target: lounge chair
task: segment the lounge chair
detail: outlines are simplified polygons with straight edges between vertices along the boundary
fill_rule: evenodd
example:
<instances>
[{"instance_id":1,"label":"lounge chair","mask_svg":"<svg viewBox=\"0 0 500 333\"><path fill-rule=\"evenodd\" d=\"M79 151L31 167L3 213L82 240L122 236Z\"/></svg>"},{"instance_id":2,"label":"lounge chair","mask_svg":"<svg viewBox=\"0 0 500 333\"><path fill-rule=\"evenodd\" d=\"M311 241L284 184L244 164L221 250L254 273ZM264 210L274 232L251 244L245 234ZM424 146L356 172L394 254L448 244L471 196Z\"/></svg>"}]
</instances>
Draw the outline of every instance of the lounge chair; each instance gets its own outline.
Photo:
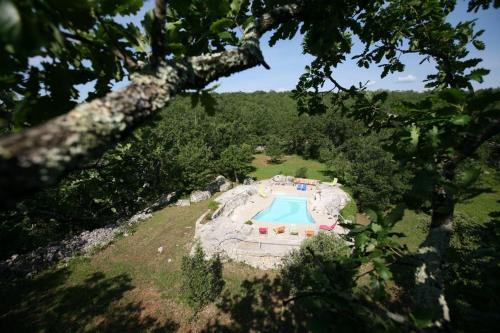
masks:
<instances>
[{"instance_id":1,"label":"lounge chair","mask_svg":"<svg viewBox=\"0 0 500 333\"><path fill-rule=\"evenodd\" d=\"M264 198L268 196L267 195L264 191L264 188L261 186L259 186L258 191L259 195Z\"/></svg>"},{"instance_id":2,"label":"lounge chair","mask_svg":"<svg viewBox=\"0 0 500 333\"><path fill-rule=\"evenodd\" d=\"M298 235L299 233L298 229L296 228L298 227L292 226L290 229L290 234L293 235Z\"/></svg>"},{"instance_id":3,"label":"lounge chair","mask_svg":"<svg viewBox=\"0 0 500 333\"><path fill-rule=\"evenodd\" d=\"M329 231L331 231L336 227L337 223L338 222L336 222L331 225L327 225L323 224L319 226L319 229Z\"/></svg>"},{"instance_id":4,"label":"lounge chair","mask_svg":"<svg viewBox=\"0 0 500 333\"><path fill-rule=\"evenodd\" d=\"M259 233L262 234L267 234L268 232L268 228L266 227L259 227Z\"/></svg>"},{"instance_id":5,"label":"lounge chair","mask_svg":"<svg viewBox=\"0 0 500 333\"><path fill-rule=\"evenodd\" d=\"M306 237L309 237L314 236L314 232L315 233L313 229L307 228L309 229L306 229L305 233Z\"/></svg>"},{"instance_id":6,"label":"lounge chair","mask_svg":"<svg viewBox=\"0 0 500 333\"><path fill-rule=\"evenodd\" d=\"M279 226L274 228L273 229L276 234L284 233L285 231L285 226Z\"/></svg>"}]
</instances>

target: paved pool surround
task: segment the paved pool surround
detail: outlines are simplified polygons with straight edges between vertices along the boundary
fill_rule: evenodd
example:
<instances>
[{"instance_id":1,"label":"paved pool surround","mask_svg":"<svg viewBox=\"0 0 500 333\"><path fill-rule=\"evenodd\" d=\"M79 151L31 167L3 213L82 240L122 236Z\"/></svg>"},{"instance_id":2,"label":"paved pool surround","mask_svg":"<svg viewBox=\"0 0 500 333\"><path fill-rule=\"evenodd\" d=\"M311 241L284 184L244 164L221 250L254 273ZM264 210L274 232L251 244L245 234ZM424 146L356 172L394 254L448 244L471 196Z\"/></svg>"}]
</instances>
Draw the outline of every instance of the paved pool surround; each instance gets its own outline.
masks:
<instances>
[{"instance_id":1,"label":"paved pool surround","mask_svg":"<svg viewBox=\"0 0 500 333\"><path fill-rule=\"evenodd\" d=\"M219 254L224 257L237 261L244 262L254 267L262 269L272 269L280 265L283 257L290 253L293 249L297 249L305 238L305 229L312 229L317 233L321 224L331 225L335 222L340 211L350 199L349 195L337 184L320 183L315 186L307 186L307 191L298 191L293 183L293 177L276 176L271 179L256 182L249 185L240 185L220 195L216 200L220 204L219 209L214 212L211 220L204 224L197 222L195 236L200 242L208 256ZM314 223L301 224L258 221L253 217L271 207L274 199L281 196L294 197L307 202L307 209ZM285 233L275 234L272 229L280 225L285 225ZM344 234L348 232L338 225L333 230L333 234ZM268 235L259 233L259 227L268 227ZM299 231L299 235L290 234L291 227ZM265 197L259 195L263 190Z\"/></svg>"}]
</instances>

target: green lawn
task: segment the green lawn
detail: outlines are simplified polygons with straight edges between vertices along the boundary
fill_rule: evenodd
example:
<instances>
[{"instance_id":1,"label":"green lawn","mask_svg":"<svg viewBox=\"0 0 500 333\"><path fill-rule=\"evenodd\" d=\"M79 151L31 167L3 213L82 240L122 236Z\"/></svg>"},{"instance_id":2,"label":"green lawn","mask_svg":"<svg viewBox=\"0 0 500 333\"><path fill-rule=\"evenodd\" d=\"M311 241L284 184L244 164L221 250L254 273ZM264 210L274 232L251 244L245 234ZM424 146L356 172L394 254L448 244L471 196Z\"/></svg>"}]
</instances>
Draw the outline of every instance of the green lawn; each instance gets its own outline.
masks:
<instances>
[{"instance_id":1,"label":"green lawn","mask_svg":"<svg viewBox=\"0 0 500 333\"><path fill-rule=\"evenodd\" d=\"M206 211L210 204L208 200L188 207L168 207L155 213L152 218L138 225L135 231L118 239L106 248L87 258L77 258L29 279L22 279L13 283L0 285L0 326L4 332L25 331L50 332L87 331L109 331L130 332L159 330L164 332L175 331L201 331L214 317L223 322L228 320L227 314L222 314L215 305L210 305L193 318L193 312L183 301L179 292L181 283L180 264L182 256L188 253L193 243L194 224L197 218ZM494 211L498 211L500 199L500 184L497 171L488 170L471 194L477 194L457 206L457 212L466 212L482 224ZM308 177L327 180L323 174L324 166L317 161L305 160L297 156L287 156L281 164L268 164L265 155L256 155L253 165L257 168L252 175L259 179L268 178L276 174L294 175L296 169L303 166L308 168ZM429 219L427 215L406 211L404 218L396 227L397 231L404 232L407 236L402 240L413 253L425 238ZM227 291L234 291L246 279L263 276L264 272L239 263L230 262L223 265ZM343 213L350 216L356 212L355 203L347 206ZM161 245L164 249L160 255L157 250Z\"/></svg>"},{"instance_id":2,"label":"green lawn","mask_svg":"<svg viewBox=\"0 0 500 333\"><path fill-rule=\"evenodd\" d=\"M490 219L490 214L500 211L500 173L492 169L487 169L482 174L475 186L468 190L468 197L464 200L456 205L456 213L465 213L476 221L481 224ZM407 236L402 239L403 243L407 245L410 251L416 251L419 245L424 241L430 221L430 217L428 215L421 213L418 214L413 211L407 210L402 221L395 226L395 231L406 233Z\"/></svg>"},{"instance_id":3,"label":"green lawn","mask_svg":"<svg viewBox=\"0 0 500 333\"><path fill-rule=\"evenodd\" d=\"M193 311L184 304L179 293L181 283L180 265L182 256L188 253L192 245L195 221L207 208L210 200L187 207L168 207L155 213L152 218L138 225L136 231L125 237L121 237L112 244L89 258L76 258L68 264L49 270L33 279L21 280L12 285L0 285L0 327L6 332L34 331L41 332L99 331L134 332L158 329L162 331L197 331L213 318L217 310L215 306L209 306L193 319ZM245 265L231 262L225 264L224 273L227 290L232 290L246 278L261 276L262 272ZM161 245L163 249L161 255L157 250Z\"/></svg>"},{"instance_id":4,"label":"green lawn","mask_svg":"<svg viewBox=\"0 0 500 333\"><path fill-rule=\"evenodd\" d=\"M272 176L280 174L285 175L295 176L296 170L302 167L307 167L307 178L317 179L323 181L328 181L331 179L325 175L326 167L321 163L315 160L306 160L297 155L293 155L285 156L280 164L270 163L269 161L269 157L262 154L257 154L253 160L252 165L256 170L249 175L259 180L271 178Z\"/></svg>"}]
</instances>

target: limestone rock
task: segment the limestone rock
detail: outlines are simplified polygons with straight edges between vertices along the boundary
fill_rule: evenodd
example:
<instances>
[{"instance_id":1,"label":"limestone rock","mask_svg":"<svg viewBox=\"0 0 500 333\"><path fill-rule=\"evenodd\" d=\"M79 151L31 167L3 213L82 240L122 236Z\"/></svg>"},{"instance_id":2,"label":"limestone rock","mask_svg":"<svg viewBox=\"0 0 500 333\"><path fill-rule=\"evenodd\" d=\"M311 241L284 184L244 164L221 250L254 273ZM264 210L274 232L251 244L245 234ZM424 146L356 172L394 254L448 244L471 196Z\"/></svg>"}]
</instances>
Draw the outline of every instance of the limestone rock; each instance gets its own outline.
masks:
<instances>
[{"instance_id":1,"label":"limestone rock","mask_svg":"<svg viewBox=\"0 0 500 333\"><path fill-rule=\"evenodd\" d=\"M265 150L265 146L257 146L254 151L256 152L254 153L263 153Z\"/></svg>"},{"instance_id":2,"label":"limestone rock","mask_svg":"<svg viewBox=\"0 0 500 333\"><path fill-rule=\"evenodd\" d=\"M243 185L250 185L254 183L255 182L254 179L250 178L246 178L245 180L244 178Z\"/></svg>"},{"instance_id":3,"label":"limestone rock","mask_svg":"<svg viewBox=\"0 0 500 333\"><path fill-rule=\"evenodd\" d=\"M220 191L221 186L222 186L227 183L231 184L230 183L224 176L220 175L218 176L217 176L213 182L212 182L207 186L206 191L209 191L210 193L214 193L218 191Z\"/></svg>"},{"instance_id":4,"label":"limestone rock","mask_svg":"<svg viewBox=\"0 0 500 333\"><path fill-rule=\"evenodd\" d=\"M190 202L191 203L189 199L179 199L176 204L178 206L190 206Z\"/></svg>"},{"instance_id":5,"label":"limestone rock","mask_svg":"<svg viewBox=\"0 0 500 333\"><path fill-rule=\"evenodd\" d=\"M191 193L190 197L190 201L194 203L206 200L210 198L211 197L211 193L208 191L195 191Z\"/></svg>"},{"instance_id":6,"label":"limestone rock","mask_svg":"<svg viewBox=\"0 0 500 333\"><path fill-rule=\"evenodd\" d=\"M220 185L219 190L220 192L224 192L227 191L232 188L232 183L228 181L226 182L221 185Z\"/></svg>"},{"instance_id":7,"label":"limestone rock","mask_svg":"<svg viewBox=\"0 0 500 333\"><path fill-rule=\"evenodd\" d=\"M287 177L283 175L276 175L272 177L272 180L275 182L285 182L287 181Z\"/></svg>"}]
</instances>

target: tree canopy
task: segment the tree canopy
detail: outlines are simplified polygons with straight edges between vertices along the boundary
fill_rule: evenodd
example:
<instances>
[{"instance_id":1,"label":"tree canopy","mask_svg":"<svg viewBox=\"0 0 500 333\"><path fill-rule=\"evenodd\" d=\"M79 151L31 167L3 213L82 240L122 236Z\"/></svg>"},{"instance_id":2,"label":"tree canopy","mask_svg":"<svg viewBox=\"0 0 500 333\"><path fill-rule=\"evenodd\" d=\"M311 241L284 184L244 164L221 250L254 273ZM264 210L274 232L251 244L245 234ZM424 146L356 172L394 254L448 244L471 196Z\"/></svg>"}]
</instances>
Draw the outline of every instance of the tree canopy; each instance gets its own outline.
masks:
<instances>
[{"instance_id":1,"label":"tree canopy","mask_svg":"<svg viewBox=\"0 0 500 333\"><path fill-rule=\"evenodd\" d=\"M192 106L203 105L209 115L215 113L216 100L205 87L219 78L260 65L269 68L260 50L259 40L264 33L271 32L270 46L301 34L303 51L313 57L292 94L305 121L284 127L291 133L303 133L288 141L276 136L266 138L288 145L289 150L300 150L308 157L322 157L347 180L357 184L354 194L376 209L371 226L353 229L354 244L352 250L355 259L375 265L371 277L376 291L388 281L387 265L394 259L391 228L400 218L405 205L412 204L421 208L430 201L432 227L420 254L422 263L417 273L417 281L422 290L416 301L432 309L431 326L444 327L450 319L442 288L442 262L449 240L457 194L477 179L478 170L463 163L474 156L481 145L500 133L499 95L497 90L473 91L472 80L481 83L488 70L479 66L482 59L469 57L470 46L483 51L482 31L476 31L474 20L450 24L446 18L456 8L455 0L341 0L266 0L201 0L155 1L155 8L144 16L141 27L119 23L117 16L137 13L143 4L138 0L61 2L56 0L0 0L0 109L3 136L0 140L0 196L4 206L13 207L29 194L56 184L76 168L84 169L105 153L106 166L111 166L125 156L132 161L139 160L143 169L134 171L139 179L152 177L140 174L145 170L157 170L156 180L166 177L179 177L185 189L190 190L204 185L217 167L233 171L235 178L246 172L247 148L235 149L251 140L258 141L262 129L240 133L237 119L224 128L215 126L213 136L201 131L189 131L185 136L175 127L167 138L150 137L165 144L152 151L145 144L139 150L122 154L131 147L123 142L109 152L108 147L125 138L138 126L155 117L176 95L191 91ZM426 87L432 91L418 101L387 102L388 92L366 92L366 83L344 87L335 80L335 70L339 64L352 59L360 67L379 66L382 77L405 69L400 55L414 53L436 62L435 72L426 78ZM131 176L116 168L109 174L96 172L95 168L101 166L99 158L83 179L96 187L98 177L104 177L108 185ZM350 140L352 132L349 123L353 119L378 136ZM500 6L498 1L470 0L469 12ZM89 201L115 212L115 198L106 194ZM77 85L95 82L95 90L81 103ZM321 120L322 115L331 115L342 113L341 124ZM125 78L131 82L124 88L111 92L112 84ZM66 178L70 188L79 186L81 179ZM352 56L354 43L359 43L362 51ZM404 170L389 181L386 174ZM149 161L139 157L138 152L152 156ZM140 182L136 178L133 189L135 195ZM323 91L326 83L334 87L328 92ZM220 165L212 164L214 156L219 157ZM60 195L71 195L70 189ZM152 185L144 181L143 188Z\"/></svg>"}]
</instances>

